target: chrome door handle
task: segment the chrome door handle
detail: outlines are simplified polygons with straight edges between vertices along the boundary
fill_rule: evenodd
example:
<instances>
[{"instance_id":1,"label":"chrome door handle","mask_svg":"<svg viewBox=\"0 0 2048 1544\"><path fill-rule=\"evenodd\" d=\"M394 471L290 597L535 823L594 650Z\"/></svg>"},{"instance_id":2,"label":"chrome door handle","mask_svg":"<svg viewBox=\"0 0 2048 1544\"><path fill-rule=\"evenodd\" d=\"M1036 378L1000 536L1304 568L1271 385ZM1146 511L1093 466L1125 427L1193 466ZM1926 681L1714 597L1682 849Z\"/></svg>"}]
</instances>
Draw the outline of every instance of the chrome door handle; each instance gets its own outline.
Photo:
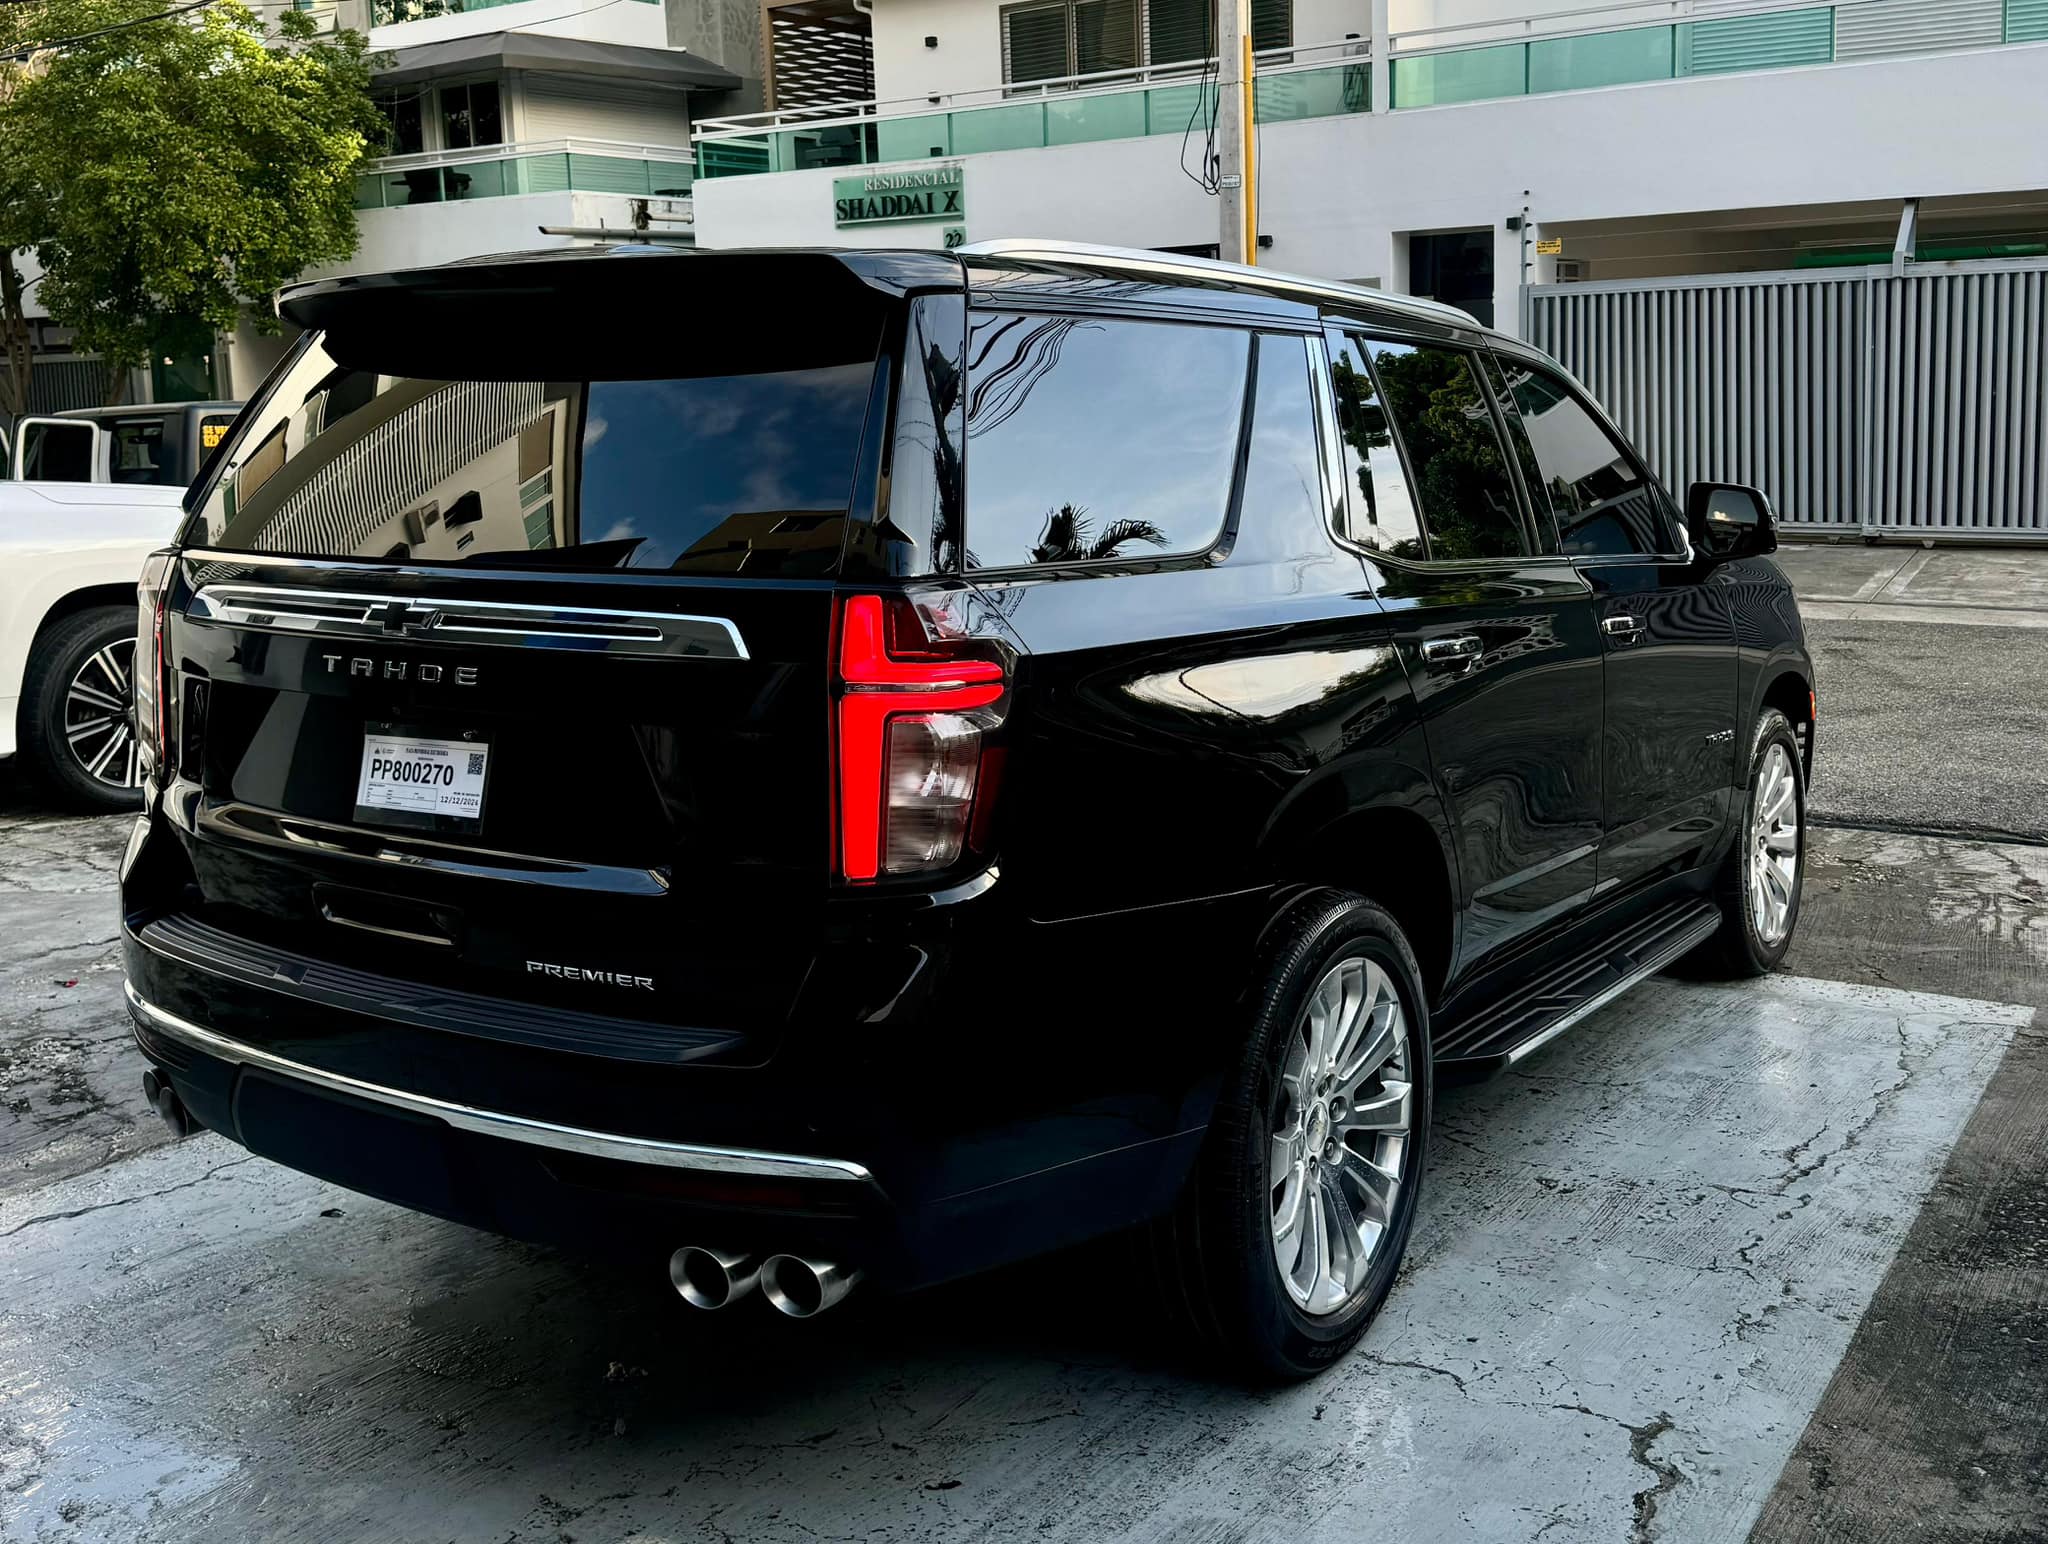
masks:
<instances>
[{"instance_id":1,"label":"chrome door handle","mask_svg":"<svg viewBox=\"0 0 2048 1544\"><path fill-rule=\"evenodd\" d=\"M1467 662L1476 659L1483 651L1483 644L1479 635L1457 635L1428 639L1421 644L1420 653L1424 663L1435 665Z\"/></svg>"},{"instance_id":2,"label":"chrome door handle","mask_svg":"<svg viewBox=\"0 0 2048 1544\"><path fill-rule=\"evenodd\" d=\"M1625 614L1615 614L1604 617L1601 624L1603 632L1611 637L1622 638L1634 637L1644 629L1641 622L1636 616Z\"/></svg>"}]
</instances>

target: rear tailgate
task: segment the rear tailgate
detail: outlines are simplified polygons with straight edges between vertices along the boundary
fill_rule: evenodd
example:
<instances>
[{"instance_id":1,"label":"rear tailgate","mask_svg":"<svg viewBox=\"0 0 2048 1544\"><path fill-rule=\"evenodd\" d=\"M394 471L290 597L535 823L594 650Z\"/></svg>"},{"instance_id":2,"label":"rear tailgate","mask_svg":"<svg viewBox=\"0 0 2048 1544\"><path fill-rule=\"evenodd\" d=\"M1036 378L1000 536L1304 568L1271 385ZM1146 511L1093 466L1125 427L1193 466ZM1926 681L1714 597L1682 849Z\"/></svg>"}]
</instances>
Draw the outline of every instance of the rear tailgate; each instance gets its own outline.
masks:
<instances>
[{"instance_id":1,"label":"rear tailgate","mask_svg":"<svg viewBox=\"0 0 2048 1544\"><path fill-rule=\"evenodd\" d=\"M474 1024L489 999L660 1025L731 1028L764 1053L812 967L831 874L830 661L835 589L847 551L890 562L873 517L902 291L814 253L801 258L553 261L338 283L286 314L316 329L239 422L216 479L199 490L167 601L165 647L177 717L172 801L195 881L178 947L232 953L237 939L257 947L236 972L282 971L358 993L377 978L410 1003L421 985L468 995L433 1012ZM666 339L650 321L688 279L715 281L689 336ZM957 268L935 258L925 278L957 282Z\"/></svg>"},{"instance_id":2,"label":"rear tailgate","mask_svg":"<svg viewBox=\"0 0 2048 1544\"><path fill-rule=\"evenodd\" d=\"M188 553L166 642L180 679L179 776L197 786L191 855L206 916L230 932L453 987L612 1014L734 1026L779 1020L800 981L805 961L790 941L811 937L828 870L826 663L831 586L550 581L541 601L530 579L220 561Z\"/></svg>"}]
</instances>

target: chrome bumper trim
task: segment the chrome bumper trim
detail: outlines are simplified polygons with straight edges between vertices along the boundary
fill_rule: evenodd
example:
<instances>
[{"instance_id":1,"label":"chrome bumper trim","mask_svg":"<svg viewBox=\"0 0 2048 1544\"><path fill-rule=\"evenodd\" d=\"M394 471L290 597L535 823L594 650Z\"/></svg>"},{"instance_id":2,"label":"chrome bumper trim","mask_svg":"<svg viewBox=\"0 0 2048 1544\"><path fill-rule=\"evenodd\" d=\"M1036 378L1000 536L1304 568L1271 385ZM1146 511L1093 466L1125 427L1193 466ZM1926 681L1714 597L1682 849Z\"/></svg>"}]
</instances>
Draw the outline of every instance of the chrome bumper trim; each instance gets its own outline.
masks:
<instances>
[{"instance_id":1,"label":"chrome bumper trim","mask_svg":"<svg viewBox=\"0 0 2048 1544\"><path fill-rule=\"evenodd\" d=\"M299 1063L201 1026L147 1002L128 981L123 984L130 1010L154 1031L212 1057L284 1076L313 1086L441 1120L458 1129L535 1146L660 1167L759 1177L874 1183L868 1169L851 1161L737 1148L712 1147L589 1130L466 1105L379 1085Z\"/></svg>"}]
</instances>

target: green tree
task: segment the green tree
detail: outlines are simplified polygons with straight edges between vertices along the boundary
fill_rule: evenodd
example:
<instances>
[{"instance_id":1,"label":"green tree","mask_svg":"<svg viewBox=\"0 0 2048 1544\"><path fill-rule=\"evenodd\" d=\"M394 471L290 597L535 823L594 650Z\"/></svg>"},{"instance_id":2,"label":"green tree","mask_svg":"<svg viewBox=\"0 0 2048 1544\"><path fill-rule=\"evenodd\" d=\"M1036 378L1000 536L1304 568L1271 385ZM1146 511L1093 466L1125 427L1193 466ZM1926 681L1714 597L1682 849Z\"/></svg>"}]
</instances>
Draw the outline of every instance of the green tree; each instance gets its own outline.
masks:
<instances>
[{"instance_id":1,"label":"green tree","mask_svg":"<svg viewBox=\"0 0 2048 1544\"><path fill-rule=\"evenodd\" d=\"M354 177L364 157L381 152L384 124L369 92L375 60L359 32L317 35L310 15L285 9L272 28L238 0L217 0L165 17L170 0L26 0L0 8L0 168L0 337L8 367L0 373L0 409L23 410L28 384L21 257L32 251L43 272L36 296L53 321L76 330L78 348L105 356L115 390L170 337L233 330L245 305L260 326L274 326L267 297L310 266L343 260L355 250Z\"/></svg>"}]
</instances>

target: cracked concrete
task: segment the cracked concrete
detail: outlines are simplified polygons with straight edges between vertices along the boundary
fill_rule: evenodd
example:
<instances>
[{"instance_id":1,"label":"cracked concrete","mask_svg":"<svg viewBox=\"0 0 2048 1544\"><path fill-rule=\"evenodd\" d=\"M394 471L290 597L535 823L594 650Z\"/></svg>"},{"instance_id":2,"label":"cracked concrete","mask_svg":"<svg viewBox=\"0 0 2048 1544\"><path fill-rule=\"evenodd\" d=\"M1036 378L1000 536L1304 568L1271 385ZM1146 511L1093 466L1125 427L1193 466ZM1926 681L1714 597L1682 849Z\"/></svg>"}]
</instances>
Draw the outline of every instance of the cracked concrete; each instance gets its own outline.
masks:
<instances>
[{"instance_id":1,"label":"cracked concrete","mask_svg":"<svg viewBox=\"0 0 2048 1544\"><path fill-rule=\"evenodd\" d=\"M0 1539L35 1544L242 1539L570 1541L956 1538L1355 1541L1364 1528L1409 1540L1714 1541L1779 1539L2048 1538L2041 1348L2048 1347L2048 1032L2011 1007L2048 1000L2048 852L1842 831L1818 833L1795 971L1845 980L1730 988L1654 982L1496 1084L1444 1094L1427 1201L1407 1274L1359 1356L1305 1389L1251 1393L1209 1382L1153 1330L1121 1251L1107 1246L905 1302L862 1301L806 1326L750 1310L693 1317L662 1283L466 1232L286 1173L210 1136L167 1148L139 1099L111 939L111 880L128 824L26 814L0 789Z\"/></svg>"},{"instance_id":2,"label":"cracked concrete","mask_svg":"<svg viewBox=\"0 0 2048 1544\"><path fill-rule=\"evenodd\" d=\"M1782 1468L1912 1214L2021 1013L1953 999L1779 979L1742 989L1655 981L1495 1084L1445 1093L1443 1119L1464 1141L1440 1148L1408 1272L1359 1355L1306 1388L1251 1392L1207 1382L1150 1332L1143 1300L1119 1301L1123 1256L1110 1246L905 1302L859 1301L815 1324L791 1325L749 1305L716 1318L685 1312L664 1283L485 1237L306 1180L204 1135L1 1200L0 1536L30 1540L506 1540L927 1538L1355 1540L1361 1515L1401 1539L1739 1540ZM1790 1149L1831 1155L1779 1202ZM1862 1133L1855 1163L1837 1162L1850 1131Z\"/></svg>"},{"instance_id":3,"label":"cracked concrete","mask_svg":"<svg viewBox=\"0 0 2048 1544\"><path fill-rule=\"evenodd\" d=\"M0 771L0 1196L11 1195L146 1149L164 1140L157 1125L135 1121L139 1072L120 997L121 979L114 880L131 822L125 818L70 818L29 811L5 771Z\"/></svg>"}]
</instances>

